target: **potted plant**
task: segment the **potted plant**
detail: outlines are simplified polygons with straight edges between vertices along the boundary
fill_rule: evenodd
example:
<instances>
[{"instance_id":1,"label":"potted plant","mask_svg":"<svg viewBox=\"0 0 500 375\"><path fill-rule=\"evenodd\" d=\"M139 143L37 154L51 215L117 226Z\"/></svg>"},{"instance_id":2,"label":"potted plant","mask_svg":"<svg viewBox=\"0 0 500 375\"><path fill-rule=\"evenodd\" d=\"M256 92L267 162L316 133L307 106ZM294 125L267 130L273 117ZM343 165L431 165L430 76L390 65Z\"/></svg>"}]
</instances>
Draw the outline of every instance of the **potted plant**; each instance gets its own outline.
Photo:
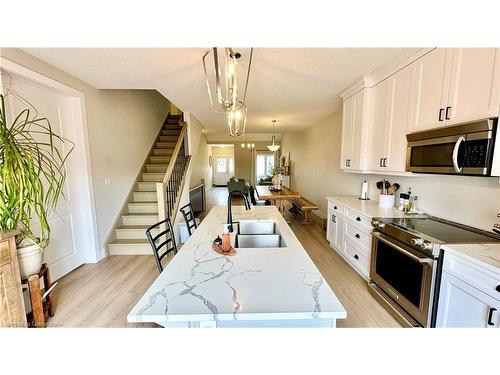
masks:
<instances>
[{"instance_id":1,"label":"potted plant","mask_svg":"<svg viewBox=\"0 0 500 375\"><path fill-rule=\"evenodd\" d=\"M7 122L6 105L4 95L0 95L0 230L12 230L17 229L21 232L16 239L21 277L25 278L33 274L38 273L42 265L43 251L49 244L51 232L48 218L55 210L58 201L63 194L63 188L66 177L64 164L75 145L54 132L47 118L39 117L35 108L27 101L15 95L27 108L23 109L10 123ZM70 144L69 151L63 152L63 146L66 142Z\"/></svg>"},{"instance_id":2,"label":"potted plant","mask_svg":"<svg viewBox=\"0 0 500 375\"><path fill-rule=\"evenodd\" d=\"M282 177L281 172L281 167L278 165L274 165L274 166L270 168L269 173L273 176L272 179L273 188L276 190L281 190Z\"/></svg>"}]
</instances>

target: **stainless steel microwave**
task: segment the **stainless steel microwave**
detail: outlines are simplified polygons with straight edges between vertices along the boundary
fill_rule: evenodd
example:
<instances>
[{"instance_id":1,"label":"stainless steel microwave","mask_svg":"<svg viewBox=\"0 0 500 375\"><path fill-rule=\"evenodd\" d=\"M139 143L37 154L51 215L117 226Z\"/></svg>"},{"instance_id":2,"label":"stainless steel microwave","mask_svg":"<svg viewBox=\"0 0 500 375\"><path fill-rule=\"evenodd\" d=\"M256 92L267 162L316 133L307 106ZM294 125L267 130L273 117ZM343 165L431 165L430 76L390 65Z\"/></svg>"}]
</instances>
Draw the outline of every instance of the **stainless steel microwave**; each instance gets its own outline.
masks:
<instances>
[{"instance_id":1,"label":"stainless steel microwave","mask_svg":"<svg viewBox=\"0 0 500 375\"><path fill-rule=\"evenodd\" d=\"M454 174L467 175L490 176L495 159L500 159L500 155L495 155L495 141L497 130L497 119L489 119L436 129L407 134L406 171L420 173ZM496 176L498 167L494 166Z\"/></svg>"}]
</instances>

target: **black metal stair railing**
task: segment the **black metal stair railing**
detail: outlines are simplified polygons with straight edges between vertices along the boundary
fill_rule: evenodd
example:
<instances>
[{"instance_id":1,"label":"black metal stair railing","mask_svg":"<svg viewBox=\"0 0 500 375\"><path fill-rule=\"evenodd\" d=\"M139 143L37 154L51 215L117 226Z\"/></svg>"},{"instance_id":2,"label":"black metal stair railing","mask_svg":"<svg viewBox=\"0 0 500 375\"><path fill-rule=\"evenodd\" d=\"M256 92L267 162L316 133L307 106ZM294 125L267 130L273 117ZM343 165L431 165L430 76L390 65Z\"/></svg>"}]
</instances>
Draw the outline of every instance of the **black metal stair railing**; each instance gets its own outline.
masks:
<instances>
[{"instance_id":1,"label":"black metal stair railing","mask_svg":"<svg viewBox=\"0 0 500 375\"><path fill-rule=\"evenodd\" d=\"M183 181L187 168L190 157L188 150L186 125L179 118L179 124L181 127L181 131L172 155L162 183L157 183L157 192L159 197L158 201L159 207L159 219L163 220L167 218L174 219L175 214L183 185Z\"/></svg>"}]
</instances>

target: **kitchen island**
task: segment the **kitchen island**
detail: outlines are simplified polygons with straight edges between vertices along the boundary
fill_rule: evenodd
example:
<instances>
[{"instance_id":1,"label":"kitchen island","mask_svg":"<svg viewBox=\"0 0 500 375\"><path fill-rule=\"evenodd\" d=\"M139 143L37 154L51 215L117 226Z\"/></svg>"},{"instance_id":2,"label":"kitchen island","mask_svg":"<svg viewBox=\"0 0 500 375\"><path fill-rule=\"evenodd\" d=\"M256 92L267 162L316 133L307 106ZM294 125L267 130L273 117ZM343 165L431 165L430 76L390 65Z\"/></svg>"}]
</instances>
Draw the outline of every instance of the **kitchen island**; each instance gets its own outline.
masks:
<instances>
[{"instance_id":1,"label":"kitchen island","mask_svg":"<svg viewBox=\"0 0 500 375\"><path fill-rule=\"evenodd\" d=\"M233 256L218 254L211 249L211 242L221 233L226 220L227 206L215 206L188 240L161 273L127 316L128 322L153 322L166 327L335 327L337 319L347 318L346 311L275 206L255 206L248 210L241 206L233 206L233 221L256 220L273 220L281 238L281 247L265 248L236 248L237 253ZM237 229L231 235L233 245Z\"/></svg>"}]
</instances>

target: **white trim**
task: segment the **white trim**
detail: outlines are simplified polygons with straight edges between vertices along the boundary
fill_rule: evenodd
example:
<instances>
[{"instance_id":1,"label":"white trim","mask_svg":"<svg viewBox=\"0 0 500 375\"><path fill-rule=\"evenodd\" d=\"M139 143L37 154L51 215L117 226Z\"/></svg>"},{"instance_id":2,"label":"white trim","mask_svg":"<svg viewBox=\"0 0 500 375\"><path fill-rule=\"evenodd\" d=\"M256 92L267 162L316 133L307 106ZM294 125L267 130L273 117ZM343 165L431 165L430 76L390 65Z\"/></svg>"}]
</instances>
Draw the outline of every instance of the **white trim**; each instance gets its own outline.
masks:
<instances>
[{"instance_id":1,"label":"white trim","mask_svg":"<svg viewBox=\"0 0 500 375\"><path fill-rule=\"evenodd\" d=\"M374 87L376 85L405 67L416 61L436 48L424 48L416 52L399 58L398 60L392 61L387 64L378 67L370 74L361 76L345 89L340 95L344 100L352 96L362 89Z\"/></svg>"},{"instance_id":2,"label":"white trim","mask_svg":"<svg viewBox=\"0 0 500 375\"><path fill-rule=\"evenodd\" d=\"M87 183L83 189L86 190L87 201L89 205L90 217L90 222L86 229L86 238L88 238L88 243L86 247L86 254L82 257L86 263L95 263L105 257L104 249L99 248L97 233L97 218L95 204L94 186L93 184L87 123L85 101L84 94L80 91L20 65L4 58L0 56L0 67L6 72L11 74L22 81L24 80L45 87L49 88L63 94L71 97L71 105L74 106L75 122L78 127L81 139L82 139L85 158L81 161L85 172L81 175Z\"/></svg>"}]
</instances>

